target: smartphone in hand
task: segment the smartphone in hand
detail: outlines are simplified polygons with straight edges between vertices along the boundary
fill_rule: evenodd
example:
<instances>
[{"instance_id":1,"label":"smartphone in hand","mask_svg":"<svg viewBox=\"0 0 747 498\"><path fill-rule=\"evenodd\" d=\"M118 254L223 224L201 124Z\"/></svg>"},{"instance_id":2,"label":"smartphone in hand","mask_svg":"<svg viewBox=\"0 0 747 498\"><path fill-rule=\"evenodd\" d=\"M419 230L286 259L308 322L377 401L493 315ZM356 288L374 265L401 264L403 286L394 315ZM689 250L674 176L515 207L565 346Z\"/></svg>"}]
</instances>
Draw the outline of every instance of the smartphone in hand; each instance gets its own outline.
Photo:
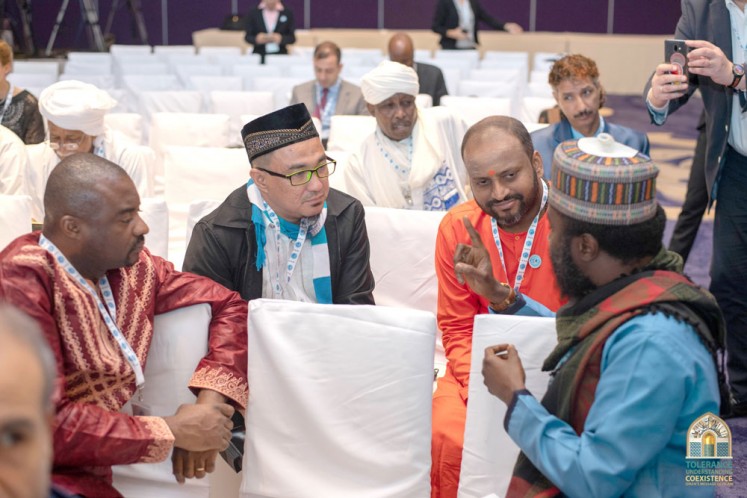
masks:
<instances>
[{"instance_id":1,"label":"smartphone in hand","mask_svg":"<svg viewBox=\"0 0 747 498\"><path fill-rule=\"evenodd\" d=\"M672 74L682 74L689 77L689 74L687 68L687 56L689 49L684 40L668 39L665 42L665 61L673 65L677 66L677 70L672 72Z\"/></svg>"}]
</instances>

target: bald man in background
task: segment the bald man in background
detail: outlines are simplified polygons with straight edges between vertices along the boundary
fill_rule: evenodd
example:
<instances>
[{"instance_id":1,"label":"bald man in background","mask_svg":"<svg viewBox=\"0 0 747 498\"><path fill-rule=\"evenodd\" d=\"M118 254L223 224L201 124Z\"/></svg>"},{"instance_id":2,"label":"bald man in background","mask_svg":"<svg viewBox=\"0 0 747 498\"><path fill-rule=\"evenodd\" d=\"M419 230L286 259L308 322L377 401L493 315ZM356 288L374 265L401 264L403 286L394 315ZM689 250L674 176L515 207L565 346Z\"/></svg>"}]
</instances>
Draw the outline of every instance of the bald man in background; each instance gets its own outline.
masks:
<instances>
[{"instance_id":1,"label":"bald man in background","mask_svg":"<svg viewBox=\"0 0 747 498\"><path fill-rule=\"evenodd\" d=\"M433 100L433 106L440 105L440 98L448 94L442 70L436 66L419 62L415 64L414 57L414 43L410 36L402 32L397 32L389 39L388 49L389 59L404 65L410 67L416 71L420 83L419 94L429 94Z\"/></svg>"}]
</instances>

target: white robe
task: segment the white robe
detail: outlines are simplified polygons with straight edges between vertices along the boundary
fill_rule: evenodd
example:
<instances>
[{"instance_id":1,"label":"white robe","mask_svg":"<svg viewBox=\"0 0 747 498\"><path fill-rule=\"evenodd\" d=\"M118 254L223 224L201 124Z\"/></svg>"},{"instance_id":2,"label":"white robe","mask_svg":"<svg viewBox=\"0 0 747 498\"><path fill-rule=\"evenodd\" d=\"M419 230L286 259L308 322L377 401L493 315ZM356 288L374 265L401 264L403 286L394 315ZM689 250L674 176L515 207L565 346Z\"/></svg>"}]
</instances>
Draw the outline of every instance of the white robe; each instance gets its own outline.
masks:
<instances>
[{"instance_id":1,"label":"white robe","mask_svg":"<svg viewBox=\"0 0 747 498\"><path fill-rule=\"evenodd\" d=\"M425 109L418 109L418 118L412 134L413 142L413 153L411 170L407 181L413 204L409 205L403 193L400 178L388 159L383 156L378 141L387 148L390 155L402 155L395 143L383 141L374 133L365 140L358 151L351 155L343 171L347 193L357 198L366 206L414 209L424 209L424 192L438 171L445 166L449 169L455 181L460 203L470 199L467 183L467 175L461 156L461 143L467 127L463 120L453 115L448 109L440 107Z\"/></svg>"},{"instance_id":2,"label":"white robe","mask_svg":"<svg viewBox=\"0 0 747 498\"><path fill-rule=\"evenodd\" d=\"M27 172L29 168L26 147L22 140L12 131L4 126L0 125L0 194L7 195L27 195L26 178Z\"/></svg>"},{"instance_id":3,"label":"white robe","mask_svg":"<svg viewBox=\"0 0 747 498\"><path fill-rule=\"evenodd\" d=\"M153 184L157 157L155 153L149 146L133 145L116 132L108 132L95 140L94 149L98 146L103 147L103 157L121 166L128 174L135 184L141 198L154 197ZM29 165L27 177L28 192L32 199L34 206L34 218L42 221L44 216L43 201L44 193L48 177L61 160L47 142L27 146Z\"/></svg>"}]
</instances>

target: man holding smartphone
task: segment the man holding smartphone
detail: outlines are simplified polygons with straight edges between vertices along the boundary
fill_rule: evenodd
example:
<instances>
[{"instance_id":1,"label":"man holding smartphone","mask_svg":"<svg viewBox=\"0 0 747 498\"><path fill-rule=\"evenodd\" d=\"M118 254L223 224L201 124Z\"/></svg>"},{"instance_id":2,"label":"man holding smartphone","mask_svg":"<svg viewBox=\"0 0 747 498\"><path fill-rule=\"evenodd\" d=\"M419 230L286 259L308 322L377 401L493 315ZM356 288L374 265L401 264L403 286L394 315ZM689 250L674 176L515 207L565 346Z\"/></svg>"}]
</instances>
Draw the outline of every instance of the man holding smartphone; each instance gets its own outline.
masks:
<instances>
[{"instance_id":1,"label":"man holding smartphone","mask_svg":"<svg viewBox=\"0 0 747 498\"><path fill-rule=\"evenodd\" d=\"M744 66L747 55L747 21L745 13L746 0L683 0L681 16L674 37L684 41L689 48L687 56L687 69L689 77L675 71L677 67L669 63L659 64L646 85L644 94L652 122L658 125L664 124L668 115L686 103L695 90L699 89L703 98L706 116L707 142L705 175L710 198L709 206L717 199L714 229L710 290L715 296L724 314L727 326L726 348L728 356L727 364L732 397L731 415L747 415L747 293L744 286L747 276L747 207L740 197L747 187L747 105ZM722 407L722 413L729 414L729 407Z\"/></svg>"}]
</instances>

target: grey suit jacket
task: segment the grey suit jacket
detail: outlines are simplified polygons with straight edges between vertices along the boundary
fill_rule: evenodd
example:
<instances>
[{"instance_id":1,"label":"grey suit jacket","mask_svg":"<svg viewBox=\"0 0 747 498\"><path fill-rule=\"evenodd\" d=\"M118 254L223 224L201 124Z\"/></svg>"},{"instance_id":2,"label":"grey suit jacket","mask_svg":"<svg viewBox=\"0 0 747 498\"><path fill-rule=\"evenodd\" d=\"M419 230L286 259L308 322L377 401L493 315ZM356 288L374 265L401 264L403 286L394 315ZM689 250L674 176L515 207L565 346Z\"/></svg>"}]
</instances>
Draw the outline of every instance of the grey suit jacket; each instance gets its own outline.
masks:
<instances>
[{"instance_id":1,"label":"grey suit jacket","mask_svg":"<svg viewBox=\"0 0 747 498\"><path fill-rule=\"evenodd\" d=\"M716 199L718 179L724 162L731 117L734 91L729 88L715 83L708 77L691 75L687 94L679 99L670 101L669 113L673 112L686 103L695 90L700 89L705 108L707 141L706 156L706 180L711 202ZM677 25L675 35L676 39L703 40L709 41L721 49L729 60L733 60L730 17L724 0L682 0L682 13ZM643 94L645 100L651 85L652 74L647 83Z\"/></svg>"},{"instance_id":2,"label":"grey suit jacket","mask_svg":"<svg viewBox=\"0 0 747 498\"><path fill-rule=\"evenodd\" d=\"M440 105L440 98L445 95L448 95L444 77L441 69L433 65L417 62L415 66L416 72L419 79L420 88L418 93L431 95L434 107Z\"/></svg>"},{"instance_id":3,"label":"grey suit jacket","mask_svg":"<svg viewBox=\"0 0 747 498\"><path fill-rule=\"evenodd\" d=\"M368 110L360 89L358 86L343 80L341 84L334 115L369 115ZM316 105L315 90L315 79L298 85L293 88L291 100L290 104L304 103L308 109L310 114L313 114Z\"/></svg>"}]
</instances>

